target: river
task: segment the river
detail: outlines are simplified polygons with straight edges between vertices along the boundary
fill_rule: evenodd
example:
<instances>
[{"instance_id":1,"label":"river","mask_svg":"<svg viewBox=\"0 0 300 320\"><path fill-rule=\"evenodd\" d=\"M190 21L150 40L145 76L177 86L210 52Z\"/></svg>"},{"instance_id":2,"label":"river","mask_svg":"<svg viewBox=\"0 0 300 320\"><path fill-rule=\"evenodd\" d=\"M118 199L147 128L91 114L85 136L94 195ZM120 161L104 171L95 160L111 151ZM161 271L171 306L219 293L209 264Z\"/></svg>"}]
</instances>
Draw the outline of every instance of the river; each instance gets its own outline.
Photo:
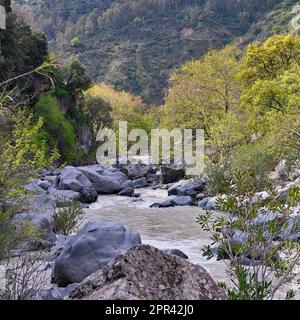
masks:
<instances>
[{"instance_id":1,"label":"river","mask_svg":"<svg viewBox=\"0 0 300 320\"><path fill-rule=\"evenodd\" d=\"M86 211L85 220L98 219L114 221L122 223L128 229L133 229L139 232L143 244L148 244L161 249L179 249L189 256L189 261L193 263L198 264L205 268L216 282L223 281L228 283L229 281L226 275L226 265L224 261L218 261L214 258L208 261L202 254L202 248L211 242L209 238L209 234L201 229L200 225L196 223L197 218L203 211L196 207L185 206L183 207L159 208L149 208L152 203L163 201L167 199L168 195L166 190L158 189L147 188L138 190L141 196L142 201L136 201L132 198L124 197L113 195L100 195L96 203L93 203ZM293 283L292 288L297 291L296 299L300 299L300 292L297 285ZM283 299L283 294L278 294L277 299ZM283 292L292 287L288 286L281 291Z\"/></svg>"}]
</instances>

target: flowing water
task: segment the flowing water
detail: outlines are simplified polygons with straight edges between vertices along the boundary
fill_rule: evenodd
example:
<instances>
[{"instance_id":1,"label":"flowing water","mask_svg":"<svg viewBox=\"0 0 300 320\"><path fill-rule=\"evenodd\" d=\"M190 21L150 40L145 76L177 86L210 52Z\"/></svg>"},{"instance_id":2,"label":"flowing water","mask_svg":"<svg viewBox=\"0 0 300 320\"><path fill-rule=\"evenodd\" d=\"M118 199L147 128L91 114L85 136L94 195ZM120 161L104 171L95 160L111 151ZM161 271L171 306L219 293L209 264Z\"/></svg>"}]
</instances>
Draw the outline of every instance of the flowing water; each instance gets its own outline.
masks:
<instances>
[{"instance_id":1,"label":"flowing water","mask_svg":"<svg viewBox=\"0 0 300 320\"><path fill-rule=\"evenodd\" d=\"M139 232L143 243L151 245L160 249L179 249L189 256L189 261L193 263L198 264L205 268L216 282L222 281L229 282L225 272L226 268L224 261L216 261L216 259L207 260L202 255L202 248L211 242L209 238L209 234L201 229L200 225L196 223L197 218L203 211L196 207L192 207L150 208L151 204L168 199L167 190L146 188L139 190L142 201L135 201L131 198L112 195L103 195L99 196L97 202L93 204L86 211L85 220L98 219L114 221L122 223L128 229L133 229ZM292 288L297 291L296 299L300 299L300 292L296 284L292 284ZM287 287L281 292L284 293L291 287ZM276 297L283 298L283 293Z\"/></svg>"},{"instance_id":2,"label":"flowing water","mask_svg":"<svg viewBox=\"0 0 300 320\"><path fill-rule=\"evenodd\" d=\"M98 201L90 206L85 216L86 221L94 218L119 222L129 229L133 229L139 232L142 239L142 243L151 245L160 249L179 249L189 256L190 261L201 265L211 274L216 281L224 280L225 276L225 265L223 262L214 260L207 261L202 255L202 250L203 246L210 243L209 235L201 229L200 225L196 223L197 218L202 211L196 207L149 208L151 204L165 200L168 196L166 190L146 188L139 190L142 201L133 202L132 198L110 195L99 196Z\"/></svg>"}]
</instances>

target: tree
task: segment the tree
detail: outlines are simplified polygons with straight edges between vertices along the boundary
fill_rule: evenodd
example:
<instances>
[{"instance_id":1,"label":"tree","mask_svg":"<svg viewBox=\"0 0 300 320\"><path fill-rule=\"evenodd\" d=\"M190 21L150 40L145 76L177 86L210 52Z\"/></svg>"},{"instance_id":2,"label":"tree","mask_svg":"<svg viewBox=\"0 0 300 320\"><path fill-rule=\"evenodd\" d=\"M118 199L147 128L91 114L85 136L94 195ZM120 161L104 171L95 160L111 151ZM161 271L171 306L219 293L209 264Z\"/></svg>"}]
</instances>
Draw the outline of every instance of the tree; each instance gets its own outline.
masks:
<instances>
[{"instance_id":1,"label":"tree","mask_svg":"<svg viewBox=\"0 0 300 320\"><path fill-rule=\"evenodd\" d=\"M229 46L219 51L213 50L206 54L204 58L200 60L193 60L184 64L181 68L174 73L171 79L172 85L168 92L165 105L162 112L162 126L177 128L204 128L207 133L211 124L221 119L224 114L235 109L239 101L239 84L236 77L239 69L239 64L238 60L239 50L233 46Z\"/></svg>"},{"instance_id":2,"label":"tree","mask_svg":"<svg viewBox=\"0 0 300 320\"><path fill-rule=\"evenodd\" d=\"M92 143L94 147L96 143L96 137L99 130L104 127L112 127L112 118L111 116L112 108L109 102L105 101L104 99L99 96L94 96L88 91L84 96L83 103L83 107L87 115L89 127L92 134L93 141Z\"/></svg>"},{"instance_id":3,"label":"tree","mask_svg":"<svg viewBox=\"0 0 300 320\"><path fill-rule=\"evenodd\" d=\"M73 60L70 64L67 71L67 86L68 90L74 94L80 94L84 91L90 88L92 84L91 78L87 75L86 71L77 60Z\"/></svg>"}]
</instances>

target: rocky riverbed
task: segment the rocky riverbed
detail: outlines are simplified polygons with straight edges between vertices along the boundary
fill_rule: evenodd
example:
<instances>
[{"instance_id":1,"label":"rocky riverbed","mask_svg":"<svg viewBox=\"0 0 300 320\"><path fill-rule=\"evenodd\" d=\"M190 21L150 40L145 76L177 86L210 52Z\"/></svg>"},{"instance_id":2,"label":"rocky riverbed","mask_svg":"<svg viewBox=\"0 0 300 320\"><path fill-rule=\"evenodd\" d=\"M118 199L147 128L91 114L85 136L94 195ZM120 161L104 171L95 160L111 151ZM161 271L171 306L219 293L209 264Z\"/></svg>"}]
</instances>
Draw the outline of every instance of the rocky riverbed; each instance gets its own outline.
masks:
<instances>
[{"instance_id":1,"label":"rocky riverbed","mask_svg":"<svg viewBox=\"0 0 300 320\"><path fill-rule=\"evenodd\" d=\"M41 240L33 244L30 250L38 250L40 247L50 251L51 263L41 264L43 269L42 276L47 278L44 288L38 296L43 299L60 299L69 297L70 292L74 298L120 298L117 292L120 285L122 285L122 298L138 298L138 292L149 298L157 293L152 290L145 292L134 283L134 273L146 266L149 273L141 276L140 280L146 287L149 280L153 289L160 280L163 287L173 286L163 274L152 281L152 275L157 273L156 262L161 259L160 263L167 265L164 272L176 277L184 271L188 277L173 290L166 290L165 297L171 299L175 298L192 299L218 299L225 296L222 292L217 290L214 284L220 281L228 282L226 274L226 261L213 259L209 260L202 256L202 248L211 242L208 235L196 222L198 216L206 209L215 209L217 197L208 198L205 179L185 180L176 181L183 178L181 169L171 169L161 172L156 168L134 166L126 169L114 168L105 168L97 165L76 168L70 166L52 173L46 172L38 179L25 187L36 195L29 196L30 207L14 217L17 223L25 220L37 225L42 232ZM54 233L53 224L55 203L63 198L80 200L85 213L80 230L72 236L64 237ZM288 189L300 183L296 181L284 185L279 191L280 196L284 197ZM191 277L195 277L198 282L192 295L187 294ZM212 291L205 294L201 282L212 283ZM132 265L136 264L137 270L130 271L126 267L126 261L131 261ZM291 287L297 291L296 298L300 299L300 293L295 283L284 289L282 293ZM268 195L263 192L255 195L251 202ZM88 288L98 288L95 296ZM180 290L186 290L186 295L179 295ZM147 255L153 265L147 265ZM110 295L105 294L108 284ZM214 216L223 214L214 211ZM281 294L276 299L283 298ZM109 277L113 273L113 280ZM74 291L75 286L80 289ZM167 183L161 183L163 179ZM135 288L132 292L130 288Z\"/></svg>"}]
</instances>

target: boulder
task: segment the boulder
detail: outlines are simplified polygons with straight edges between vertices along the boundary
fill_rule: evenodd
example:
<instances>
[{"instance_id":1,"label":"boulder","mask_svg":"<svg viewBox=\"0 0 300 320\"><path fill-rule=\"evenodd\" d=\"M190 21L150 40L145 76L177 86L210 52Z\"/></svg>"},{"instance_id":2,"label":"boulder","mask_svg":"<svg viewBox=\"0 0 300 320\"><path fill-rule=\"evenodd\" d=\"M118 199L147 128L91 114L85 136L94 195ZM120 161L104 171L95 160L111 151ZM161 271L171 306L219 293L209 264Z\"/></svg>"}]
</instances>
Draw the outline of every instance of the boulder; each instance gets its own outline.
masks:
<instances>
[{"instance_id":1,"label":"boulder","mask_svg":"<svg viewBox=\"0 0 300 320\"><path fill-rule=\"evenodd\" d=\"M128 185L128 180L126 175L117 169L112 167L103 169L100 165L93 165L95 166L78 167L78 170L84 174L91 182L98 194L114 194L119 192L126 187L126 182Z\"/></svg>"},{"instance_id":2,"label":"boulder","mask_svg":"<svg viewBox=\"0 0 300 320\"><path fill-rule=\"evenodd\" d=\"M215 210L217 209L217 205L218 201L220 198L220 196L216 196L211 198L207 201L207 203L205 209L206 210L210 211L211 210Z\"/></svg>"},{"instance_id":3,"label":"boulder","mask_svg":"<svg viewBox=\"0 0 300 320\"><path fill-rule=\"evenodd\" d=\"M289 164L287 160L283 160L277 165L276 170L276 171L281 181L287 181L291 180L292 181L300 177L300 160L293 161L295 162L290 164Z\"/></svg>"},{"instance_id":4,"label":"boulder","mask_svg":"<svg viewBox=\"0 0 300 320\"><path fill-rule=\"evenodd\" d=\"M205 198L198 202L197 205L199 208L204 209L206 208L208 201L212 198L206 197L208 198Z\"/></svg>"},{"instance_id":5,"label":"boulder","mask_svg":"<svg viewBox=\"0 0 300 320\"><path fill-rule=\"evenodd\" d=\"M46 190L39 185L39 180L35 180L24 186L24 188L25 190L36 195L45 195L47 194Z\"/></svg>"},{"instance_id":6,"label":"boulder","mask_svg":"<svg viewBox=\"0 0 300 320\"><path fill-rule=\"evenodd\" d=\"M184 185L179 187L177 190L177 195L180 196L190 196L194 197L195 196L199 193L204 191L206 187L206 183L200 179L201 180L198 180L192 181Z\"/></svg>"},{"instance_id":7,"label":"boulder","mask_svg":"<svg viewBox=\"0 0 300 320\"><path fill-rule=\"evenodd\" d=\"M172 200L166 200L160 203L155 203L150 206L150 208L163 208L174 207L175 205L174 201Z\"/></svg>"},{"instance_id":8,"label":"boulder","mask_svg":"<svg viewBox=\"0 0 300 320\"><path fill-rule=\"evenodd\" d=\"M112 259L123 251L131 247L141 243L140 237L138 233L130 230L128 232L123 225L110 221L90 220L80 231L67 242L65 248L56 261L53 270L52 280L60 286L65 286L71 283L78 283L91 274L102 268L109 263Z\"/></svg>"},{"instance_id":9,"label":"boulder","mask_svg":"<svg viewBox=\"0 0 300 320\"><path fill-rule=\"evenodd\" d=\"M97 199L97 193L93 185L87 177L80 171L74 167L68 166L63 169L58 177L56 181L56 190L69 190L80 193L80 201L84 203L94 203Z\"/></svg>"},{"instance_id":10,"label":"boulder","mask_svg":"<svg viewBox=\"0 0 300 320\"><path fill-rule=\"evenodd\" d=\"M136 188L144 188L148 186L148 183L147 178L141 178L133 181L135 189Z\"/></svg>"},{"instance_id":11,"label":"boulder","mask_svg":"<svg viewBox=\"0 0 300 320\"><path fill-rule=\"evenodd\" d=\"M164 166L161 168L162 182L164 184L173 183L178 181L184 178L185 176L185 170L184 168L170 167Z\"/></svg>"},{"instance_id":12,"label":"boulder","mask_svg":"<svg viewBox=\"0 0 300 320\"><path fill-rule=\"evenodd\" d=\"M123 196L134 197L134 183L130 180L128 180L128 181L124 183L122 187L124 188L118 193L118 195Z\"/></svg>"},{"instance_id":13,"label":"boulder","mask_svg":"<svg viewBox=\"0 0 300 320\"><path fill-rule=\"evenodd\" d=\"M16 224L17 228L21 228L24 223L29 223L33 225L37 228L38 235L33 238L35 239L26 239L21 243L20 248L27 250L36 250L40 249L49 248L53 246L56 241L56 237L53 231L53 218L46 213L43 214L41 213L22 213L16 214L13 218L13 220Z\"/></svg>"},{"instance_id":14,"label":"boulder","mask_svg":"<svg viewBox=\"0 0 300 320\"><path fill-rule=\"evenodd\" d=\"M57 190L53 188L50 188L49 191L48 197L49 197L52 199L56 202L70 202L76 200L78 200L79 201L81 197L79 192L75 192L70 190Z\"/></svg>"},{"instance_id":15,"label":"boulder","mask_svg":"<svg viewBox=\"0 0 300 320\"><path fill-rule=\"evenodd\" d=\"M49 195L45 196L46 195L37 195L33 196L29 196L24 199L26 204L24 210L21 211L23 211L35 213L42 213L40 212L46 213L51 216L53 216L54 215L57 201Z\"/></svg>"},{"instance_id":16,"label":"boulder","mask_svg":"<svg viewBox=\"0 0 300 320\"><path fill-rule=\"evenodd\" d=\"M117 257L107 266L102 270L95 273L86 279L73 290L70 295L70 299L93 300L220 300L227 299L226 295L222 289L217 285L205 269L180 258L147 245L140 245L132 248Z\"/></svg>"},{"instance_id":17,"label":"boulder","mask_svg":"<svg viewBox=\"0 0 300 320\"><path fill-rule=\"evenodd\" d=\"M149 165L133 164L131 164L127 166L127 170L128 178L132 180L136 180L140 178L146 177L151 171L151 167L147 166Z\"/></svg>"},{"instance_id":18,"label":"boulder","mask_svg":"<svg viewBox=\"0 0 300 320\"><path fill-rule=\"evenodd\" d=\"M193 202L191 197L189 196L180 196L173 200L174 204L177 206L187 206L192 205L192 201Z\"/></svg>"}]
</instances>

